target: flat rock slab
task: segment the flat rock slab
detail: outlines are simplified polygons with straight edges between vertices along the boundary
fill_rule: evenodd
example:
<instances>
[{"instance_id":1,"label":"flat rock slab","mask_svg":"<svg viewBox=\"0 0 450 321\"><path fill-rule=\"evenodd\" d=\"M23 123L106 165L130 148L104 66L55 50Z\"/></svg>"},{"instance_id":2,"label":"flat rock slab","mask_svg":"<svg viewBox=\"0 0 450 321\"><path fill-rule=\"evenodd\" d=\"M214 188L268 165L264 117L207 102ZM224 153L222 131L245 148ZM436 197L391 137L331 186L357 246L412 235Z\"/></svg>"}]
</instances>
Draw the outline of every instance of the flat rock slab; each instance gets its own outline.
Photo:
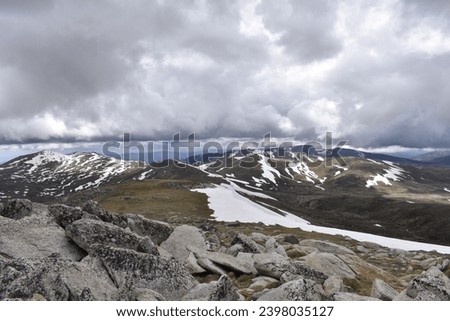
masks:
<instances>
[{"instance_id":1,"label":"flat rock slab","mask_svg":"<svg viewBox=\"0 0 450 321\"><path fill-rule=\"evenodd\" d=\"M87 254L70 241L66 236L64 229L59 226L48 217L33 215L17 220L11 219L0 216L0 253L7 258L42 258L47 257L54 253L58 253L64 258L78 261Z\"/></svg>"},{"instance_id":2,"label":"flat rock slab","mask_svg":"<svg viewBox=\"0 0 450 321\"><path fill-rule=\"evenodd\" d=\"M257 271L251 262L246 261L232 256L224 253L214 252L206 252L206 257L210 260L215 263L223 266L240 273L247 274L256 274Z\"/></svg>"}]
</instances>

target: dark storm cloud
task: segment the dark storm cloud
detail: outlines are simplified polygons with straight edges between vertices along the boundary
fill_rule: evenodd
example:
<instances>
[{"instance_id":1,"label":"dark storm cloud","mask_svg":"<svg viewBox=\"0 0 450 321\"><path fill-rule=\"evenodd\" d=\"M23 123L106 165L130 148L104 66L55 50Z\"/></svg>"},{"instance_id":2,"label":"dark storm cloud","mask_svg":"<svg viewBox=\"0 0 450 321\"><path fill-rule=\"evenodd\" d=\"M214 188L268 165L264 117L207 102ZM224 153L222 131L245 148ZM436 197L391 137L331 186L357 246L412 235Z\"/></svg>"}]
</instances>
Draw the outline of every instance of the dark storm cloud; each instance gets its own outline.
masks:
<instances>
[{"instance_id":1,"label":"dark storm cloud","mask_svg":"<svg viewBox=\"0 0 450 321\"><path fill-rule=\"evenodd\" d=\"M450 81L450 7L447 1L296 1L292 0L216 1L0 1L0 143L16 142L94 140L118 137L124 132L130 132L136 137L151 139L166 138L177 132L195 132L202 137L260 137L270 130L274 135L308 140L322 137L326 131L334 131L334 136L351 140L352 145L368 147L399 145L414 147L449 147L450 121L450 93L445 89Z\"/></svg>"}]
</instances>

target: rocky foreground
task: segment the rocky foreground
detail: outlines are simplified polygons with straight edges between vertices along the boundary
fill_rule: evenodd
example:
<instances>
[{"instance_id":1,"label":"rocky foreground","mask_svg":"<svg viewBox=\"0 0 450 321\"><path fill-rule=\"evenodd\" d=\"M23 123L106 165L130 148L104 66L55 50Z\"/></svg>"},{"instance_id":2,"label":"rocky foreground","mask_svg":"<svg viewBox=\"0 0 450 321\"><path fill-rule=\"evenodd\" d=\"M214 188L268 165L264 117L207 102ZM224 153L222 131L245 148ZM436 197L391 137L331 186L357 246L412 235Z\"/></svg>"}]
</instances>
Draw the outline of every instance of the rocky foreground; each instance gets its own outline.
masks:
<instances>
[{"instance_id":1,"label":"rocky foreground","mask_svg":"<svg viewBox=\"0 0 450 321\"><path fill-rule=\"evenodd\" d=\"M410 252L385 248L369 243L356 243L352 248L322 240L302 239L294 234L264 235L264 228L249 234L229 232L224 236L211 222L205 221L197 226L172 224L151 220L135 214L120 215L108 212L92 201L86 203L82 208L63 205L45 205L24 200L13 200L0 205L0 300L251 300L268 301L283 300L450 300L449 258L436 253ZM397 265L405 277L395 280L390 270L377 261ZM371 280L370 297L361 286L361 279Z\"/></svg>"}]
</instances>

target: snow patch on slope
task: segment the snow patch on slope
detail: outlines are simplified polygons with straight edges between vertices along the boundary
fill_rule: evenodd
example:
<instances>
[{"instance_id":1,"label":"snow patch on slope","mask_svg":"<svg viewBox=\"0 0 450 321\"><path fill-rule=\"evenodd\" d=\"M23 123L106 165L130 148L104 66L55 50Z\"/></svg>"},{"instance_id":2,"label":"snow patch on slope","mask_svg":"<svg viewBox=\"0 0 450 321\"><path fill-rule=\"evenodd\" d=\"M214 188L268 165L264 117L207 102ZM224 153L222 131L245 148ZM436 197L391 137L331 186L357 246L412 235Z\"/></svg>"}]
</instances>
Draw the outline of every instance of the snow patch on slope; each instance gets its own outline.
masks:
<instances>
[{"instance_id":1,"label":"snow patch on slope","mask_svg":"<svg viewBox=\"0 0 450 321\"><path fill-rule=\"evenodd\" d=\"M390 180L395 181L399 181L403 178L403 174L404 170L393 163L388 161L382 161L386 164L390 166L388 169L384 169L385 173L383 174L378 174L374 176L370 179L366 181L366 187L369 188L378 185L379 181L385 184L390 186L392 185L390 181Z\"/></svg>"},{"instance_id":2,"label":"snow patch on slope","mask_svg":"<svg viewBox=\"0 0 450 321\"><path fill-rule=\"evenodd\" d=\"M275 176L279 177L280 179L281 175L279 171L275 169L267 163L268 157L262 155L258 155L260 156L260 160L258 161L261 166L262 172L263 170L262 177L263 177L269 180L276 185L278 185Z\"/></svg>"},{"instance_id":3,"label":"snow patch on slope","mask_svg":"<svg viewBox=\"0 0 450 321\"><path fill-rule=\"evenodd\" d=\"M288 212L280 210L280 214L250 200L238 193L229 185L224 184L204 189L194 189L194 191L206 194L208 197L209 206L213 211L213 218L219 221L229 222L233 222L237 221L247 223L256 223L261 222L266 225L279 225L291 228L299 228L305 231L312 232L316 232L333 235L340 235L347 236L362 242L371 242L379 244L383 246L411 251L415 250L434 251L446 254L450 254L450 247L433 244L410 241L392 238L365 233L313 225L309 222Z\"/></svg>"}]
</instances>

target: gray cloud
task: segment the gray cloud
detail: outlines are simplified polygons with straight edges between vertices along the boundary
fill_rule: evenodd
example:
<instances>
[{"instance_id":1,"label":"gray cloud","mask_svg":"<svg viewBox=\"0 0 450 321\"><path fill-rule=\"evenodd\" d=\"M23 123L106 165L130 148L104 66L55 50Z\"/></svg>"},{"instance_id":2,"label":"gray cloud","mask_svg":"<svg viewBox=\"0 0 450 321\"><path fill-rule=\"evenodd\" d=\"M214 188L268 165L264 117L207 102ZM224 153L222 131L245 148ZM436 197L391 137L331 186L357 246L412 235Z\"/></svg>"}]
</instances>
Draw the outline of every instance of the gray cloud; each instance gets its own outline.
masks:
<instances>
[{"instance_id":1,"label":"gray cloud","mask_svg":"<svg viewBox=\"0 0 450 321\"><path fill-rule=\"evenodd\" d=\"M410 147L450 147L450 93L445 89L450 81L450 25L448 1L327 1L167 1L0 1L0 143L42 141L100 140L119 136L124 132L131 132L134 136L149 139L167 138L176 132L196 132L201 138L261 136L269 131L278 136L308 140L322 137L326 131L333 131L336 137L347 139L355 146L372 147L399 145Z\"/></svg>"}]
</instances>

